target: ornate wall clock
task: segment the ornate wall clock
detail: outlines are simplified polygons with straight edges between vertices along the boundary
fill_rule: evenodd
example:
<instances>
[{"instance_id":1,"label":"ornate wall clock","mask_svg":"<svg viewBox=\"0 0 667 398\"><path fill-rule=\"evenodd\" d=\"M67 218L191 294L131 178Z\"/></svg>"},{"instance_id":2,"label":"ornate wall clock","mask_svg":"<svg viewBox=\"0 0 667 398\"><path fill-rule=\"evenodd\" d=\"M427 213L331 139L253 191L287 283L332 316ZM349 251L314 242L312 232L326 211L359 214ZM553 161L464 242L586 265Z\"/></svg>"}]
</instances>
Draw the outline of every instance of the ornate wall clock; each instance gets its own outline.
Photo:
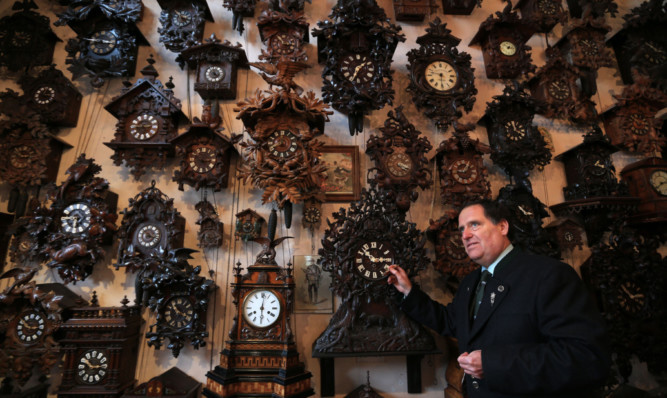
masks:
<instances>
[{"instance_id":1,"label":"ornate wall clock","mask_svg":"<svg viewBox=\"0 0 667 398\"><path fill-rule=\"evenodd\" d=\"M376 182L371 180L369 189L362 190L362 200L352 203L348 209L341 208L332 218L322 240L319 263L324 271L332 273L332 291L342 298L342 302L327 327L313 344L314 357L327 353L350 353L364 354L381 352L385 354L403 351L427 351L434 348L434 341L422 326L409 319L398 307L393 297L400 293L387 283L387 266L398 263L412 279L429 263L424 250L425 238L413 223L407 222L384 191L378 191Z\"/></svg>"},{"instance_id":2,"label":"ornate wall clock","mask_svg":"<svg viewBox=\"0 0 667 398\"><path fill-rule=\"evenodd\" d=\"M34 209L39 206L39 202L35 199L35 208L30 209L25 213L32 214L29 216L23 216L18 218L11 226L8 232L11 232L12 237L9 248L9 259L15 264L19 266L25 266L30 262L37 261L39 250L39 234L35 232L39 229L29 224L35 223L36 218L32 216Z\"/></svg>"},{"instance_id":3,"label":"ornate wall clock","mask_svg":"<svg viewBox=\"0 0 667 398\"><path fill-rule=\"evenodd\" d=\"M161 26L157 31L160 36L159 41L164 44L167 49L174 52L179 53L185 49L201 42L204 32L204 26L206 21L213 22L213 18L205 0L191 0L187 2L183 2L174 0L159 0L158 3L162 9L159 19Z\"/></svg>"},{"instance_id":4,"label":"ornate wall clock","mask_svg":"<svg viewBox=\"0 0 667 398\"><path fill-rule=\"evenodd\" d=\"M491 160L504 169L511 178L518 183L530 185L528 178L530 172L534 167L542 168L550 162L551 154L542 135L533 123L533 119L539 108L538 103L527 93L515 83L504 88L503 95L493 96L493 102L488 103L485 115L482 121L486 125L491 151Z\"/></svg>"},{"instance_id":5,"label":"ornate wall clock","mask_svg":"<svg viewBox=\"0 0 667 398\"><path fill-rule=\"evenodd\" d=\"M201 383L176 367L173 367L165 372L152 378L147 382L141 384L121 396L121 398L141 398L149 396L168 396L174 398L195 398L200 397Z\"/></svg>"},{"instance_id":6,"label":"ornate wall clock","mask_svg":"<svg viewBox=\"0 0 667 398\"><path fill-rule=\"evenodd\" d=\"M261 229L265 219L253 210L249 209L245 209L235 215L236 219L235 234L236 239L241 239L245 242L261 237Z\"/></svg>"},{"instance_id":7,"label":"ornate wall clock","mask_svg":"<svg viewBox=\"0 0 667 398\"><path fill-rule=\"evenodd\" d=\"M355 135L363 130L363 116L370 111L380 109L386 104L392 104L394 97L392 85L391 60L397 44L405 40L405 36L400 33L401 27L391 24L385 14L384 10L377 5L376 1L344 0L337 3L328 17L332 20L320 21L312 33L317 38L318 62L324 65L322 75L324 84L322 91L323 100L337 110L348 115L350 135Z\"/></svg>"},{"instance_id":8,"label":"ornate wall clock","mask_svg":"<svg viewBox=\"0 0 667 398\"><path fill-rule=\"evenodd\" d=\"M660 0L649 0L632 9L630 13L623 16L625 22L622 29L618 32L608 41L613 47L621 76L624 84L630 84L634 81L632 69L636 69L639 73L650 77L653 82L664 90L667 86L667 79L664 74L664 68L667 63L667 11Z\"/></svg>"},{"instance_id":9,"label":"ornate wall clock","mask_svg":"<svg viewBox=\"0 0 667 398\"><path fill-rule=\"evenodd\" d=\"M326 168L319 160L320 150L323 143L313 137L324 132L324 124L332 113L324 103L316 97L312 91L300 95L291 90L295 85L292 79L295 73L305 68L306 64L280 60L272 72L278 73L275 77L262 74L263 78L272 85L281 85L279 90L270 89L263 92L256 91L255 96L239 102L234 110L238 112L237 118L242 120L251 140L241 142L244 160L237 173L238 178L252 183L257 187L263 189L262 200L264 204L275 200L281 209L286 202L299 203L302 199L302 193L319 186ZM271 64L261 64L267 69Z\"/></svg>"},{"instance_id":10,"label":"ornate wall clock","mask_svg":"<svg viewBox=\"0 0 667 398\"><path fill-rule=\"evenodd\" d=\"M653 224L658 225L667 221L667 162L660 158L655 157L651 157L633 163L626 166L621 172L621 179L627 183L630 195L641 198L637 210L630 217L630 222L634 224Z\"/></svg>"},{"instance_id":11,"label":"ornate wall clock","mask_svg":"<svg viewBox=\"0 0 667 398\"><path fill-rule=\"evenodd\" d=\"M560 218L553 221L544 227L555 239L558 243L558 245L562 251L566 250L571 251L577 246L579 250L583 250L583 231L582 226L572 219L573 218Z\"/></svg>"},{"instance_id":12,"label":"ornate wall clock","mask_svg":"<svg viewBox=\"0 0 667 398\"><path fill-rule=\"evenodd\" d=\"M130 172L137 181L148 169L164 169L166 158L173 156L173 146L170 141L176 136L179 124L187 122L187 118L181 110L181 101L174 96L173 90L174 86L171 78L164 86L157 78L158 72L152 65L156 62L152 57L147 60L148 65L140 71L144 77L133 84L126 81L120 95L113 98L111 102L105 106L106 110L118 119L113 140L104 144L114 151L112 157L114 164L119 166L124 163L130 168Z\"/></svg>"},{"instance_id":13,"label":"ornate wall clock","mask_svg":"<svg viewBox=\"0 0 667 398\"><path fill-rule=\"evenodd\" d=\"M232 24L232 28L242 34L244 30L243 17L252 17L254 13L254 9L256 4L256 0L223 0L223 6L233 12Z\"/></svg>"},{"instance_id":14,"label":"ornate wall clock","mask_svg":"<svg viewBox=\"0 0 667 398\"><path fill-rule=\"evenodd\" d=\"M490 153L490 148L477 139L473 141L468 135L468 131L472 130L476 127L472 124L456 125L453 136L449 139L440 143L435 156L438 167L441 190L441 196L444 204L450 204L457 208L469 201L484 198L490 198L491 193L487 169L483 163L483 155Z\"/></svg>"},{"instance_id":15,"label":"ornate wall clock","mask_svg":"<svg viewBox=\"0 0 667 398\"><path fill-rule=\"evenodd\" d=\"M55 335L62 323L69 315L69 309L75 305L82 305L84 301L60 284L38 284L30 279L37 273L37 268L13 268L3 273L0 279L14 278L0 296L0 313L4 323L1 334L3 342L0 351L0 375L14 382L20 387L24 386L32 376L34 368L38 368L41 374L47 376L51 373L51 368L59 359L59 347Z\"/></svg>"},{"instance_id":16,"label":"ornate wall clock","mask_svg":"<svg viewBox=\"0 0 667 398\"><path fill-rule=\"evenodd\" d=\"M216 109L215 118L211 113L211 105L204 105L203 114L201 119L195 117L193 122L186 132L172 139L171 143L176 146L176 157L180 159L180 168L174 172L173 181L179 182L179 190L183 190L183 184L191 185L197 191L202 188L211 187L215 192L227 187L229 174L231 155L237 151L232 144L233 140L221 133L224 129L219 126L221 121Z\"/></svg>"},{"instance_id":17,"label":"ornate wall clock","mask_svg":"<svg viewBox=\"0 0 667 398\"><path fill-rule=\"evenodd\" d=\"M186 65L191 69L196 69L196 80L194 84L194 89L204 99L236 99L237 72L238 68L248 68L248 63L246 55L240 44L233 45L228 41L220 42L213 33L210 38L205 39L203 43L184 49L176 59L182 69Z\"/></svg>"},{"instance_id":18,"label":"ornate wall clock","mask_svg":"<svg viewBox=\"0 0 667 398\"><path fill-rule=\"evenodd\" d=\"M125 0L121 2L108 2L104 0L92 0L87 2L79 2L73 3L63 13L58 15L59 19L54 24L59 27L66 24L76 32L77 37L69 40L65 49L68 55L66 60L73 79L86 75L91 76L91 86L96 87L102 87L105 78L128 76L133 76L135 72L137 54L139 45L150 45L135 24L142 19L143 7L141 0Z\"/></svg>"},{"instance_id":19,"label":"ornate wall clock","mask_svg":"<svg viewBox=\"0 0 667 398\"><path fill-rule=\"evenodd\" d=\"M433 263L434 268L444 274L451 275L460 280L465 276L480 267L470 259L467 254L464 247L461 234L458 230L458 210L448 210L436 221L430 220L430 224L427 232L429 237L433 242L435 250L435 260Z\"/></svg>"},{"instance_id":20,"label":"ornate wall clock","mask_svg":"<svg viewBox=\"0 0 667 398\"><path fill-rule=\"evenodd\" d=\"M94 291L90 306L76 308L68 321L61 326L64 336L59 342L64 356L62 381L57 391L58 398L91 397L120 397L124 391L134 386L135 381L134 377L137 361L139 336L141 324L141 309L138 305L126 306L129 302L126 297L121 303L122 307L99 307Z\"/></svg>"},{"instance_id":21,"label":"ornate wall clock","mask_svg":"<svg viewBox=\"0 0 667 398\"><path fill-rule=\"evenodd\" d=\"M304 397L315 395L311 385L311 373L305 370L304 363L300 362L291 323L294 301L294 279L292 266L288 263L286 267L279 266L275 260L275 247L288 237L279 238L273 241L265 237L254 239L265 248L257 257L256 262L244 273L239 262L234 269L234 280L231 285L233 301L236 311L225 347L220 356L220 364L207 373L206 387L203 392L204 397L226 397L234 395L286 397Z\"/></svg>"},{"instance_id":22,"label":"ornate wall clock","mask_svg":"<svg viewBox=\"0 0 667 398\"><path fill-rule=\"evenodd\" d=\"M663 121L655 117L667 102L667 94L656 88L650 87L651 82L647 77L637 76L633 84L625 87L621 95L613 95L618 103L603 113L602 118L604 124L605 132L610 139L611 144L622 148L630 152L638 153L650 156L659 151L667 144L667 139L661 131Z\"/></svg>"},{"instance_id":23,"label":"ornate wall clock","mask_svg":"<svg viewBox=\"0 0 667 398\"><path fill-rule=\"evenodd\" d=\"M426 30L428 34L418 37L416 41L421 46L408 52L408 68L410 72L410 82L407 89L412 95L413 101L418 108L423 111L426 116L435 121L437 127L443 130L463 115L458 108L462 106L466 113L471 111L473 107L477 90L474 85L474 75L470 55L464 52L459 52L456 46L460 43L460 39L452 35L445 23L441 23L437 16Z\"/></svg>"},{"instance_id":24,"label":"ornate wall clock","mask_svg":"<svg viewBox=\"0 0 667 398\"><path fill-rule=\"evenodd\" d=\"M542 226L542 220L549 216L545 205L533 195L531 190L527 187L523 185L514 185L510 184L500 189L498 197L495 199L509 209L508 218L511 226L510 237L514 245L523 249L539 254L550 256L554 258L560 259L560 249L557 242Z\"/></svg>"},{"instance_id":25,"label":"ornate wall clock","mask_svg":"<svg viewBox=\"0 0 667 398\"><path fill-rule=\"evenodd\" d=\"M366 145L366 152L375 163L375 167L371 169L377 173L373 178L378 182L378 187L391 192L390 196L396 203L398 210L405 212L410 209L410 204L418 198L417 188L428 189L432 184L432 177L425 154L433 148L427 138L421 135L407 119L403 113L402 106L398 106L394 111L388 111L388 118L380 129L381 135L371 135Z\"/></svg>"},{"instance_id":26,"label":"ornate wall clock","mask_svg":"<svg viewBox=\"0 0 667 398\"><path fill-rule=\"evenodd\" d=\"M568 119L576 123L590 124L596 120L597 116L594 103L587 98L577 82L580 76L580 70L570 64L553 48L547 49L548 59L547 63L537 70L535 74L527 83L532 96L541 103L538 113L548 118L559 118Z\"/></svg>"},{"instance_id":27,"label":"ornate wall clock","mask_svg":"<svg viewBox=\"0 0 667 398\"><path fill-rule=\"evenodd\" d=\"M34 1L28 0L14 2L12 10L18 10L14 14L0 18L0 65L14 72L36 66L48 65L52 63L55 46L55 43L61 41L50 28L50 19L31 10L38 8Z\"/></svg>"},{"instance_id":28,"label":"ornate wall clock","mask_svg":"<svg viewBox=\"0 0 667 398\"><path fill-rule=\"evenodd\" d=\"M200 216L196 223L200 228L197 234L198 242L199 240L198 246L203 249L207 249L220 247L222 245L224 233L224 226L219 217L218 212L214 206L204 198L204 200L197 203L195 207Z\"/></svg>"},{"instance_id":29,"label":"ornate wall clock","mask_svg":"<svg viewBox=\"0 0 667 398\"><path fill-rule=\"evenodd\" d=\"M562 6L562 2L557 0L519 0L514 8L521 11L522 20L530 22L536 26L537 32L546 33L550 32L557 23L565 24L569 16Z\"/></svg>"},{"instance_id":30,"label":"ornate wall clock","mask_svg":"<svg viewBox=\"0 0 667 398\"><path fill-rule=\"evenodd\" d=\"M496 12L497 19L491 15L481 24L478 31L471 41L469 45L479 44L482 48L483 55L487 78L491 79L508 78L516 78L534 71L535 67L531 62L530 47L525 44L535 32L534 27L520 18L517 12L512 12L512 4L508 0L508 5L500 12Z\"/></svg>"},{"instance_id":31,"label":"ornate wall clock","mask_svg":"<svg viewBox=\"0 0 667 398\"><path fill-rule=\"evenodd\" d=\"M185 220L173 205L173 199L166 196L162 191L155 187L155 180L150 186L129 200L129 207L123 213L123 218L118 233L119 242L116 268L126 267L126 271L132 271L143 270L148 266L151 255L158 255L183 246Z\"/></svg>"},{"instance_id":32,"label":"ornate wall clock","mask_svg":"<svg viewBox=\"0 0 667 398\"><path fill-rule=\"evenodd\" d=\"M309 40L308 30L309 26L303 11L286 11L273 9L263 11L258 18L257 23L261 39L267 49L262 49L259 59L270 63L276 63L279 59L284 58L291 61L299 61L304 62L308 59L304 46Z\"/></svg>"},{"instance_id":33,"label":"ornate wall clock","mask_svg":"<svg viewBox=\"0 0 667 398\"><path fill-rule=\"evenodd\" d=\"M318 189L305 194L304 196L302 214L302 223L303 227L310 228L313 233L315 226L319 224L322 219L322 204L326 199L325 193Z\"/></svg>"},{"instance_id":34,"label":"ornate wall clock","mask_svg":"<svg viewBox=\"0 0 667 398\"><path fill-rule=\"evenodd\" d=\"M40 255L48 261L46 265L50 268L56 269L64 283L74 282L84 280L92 273L94 265L106 255L102 245L110 244L113 234L117 228L115 224L117 218L116 209L118 195L109 190L108 180L95 176L101 171L101 167L94 163L94 159L87 159L83 153L66 171L67 177L64 182L49 192L47 199L50 205L42 205L34 211L33 219L28 223L30 235L37 238L40 245Z\"/></svg>"},{"instance_id":35,"label":"ornate wall clock","mask_svg":"<svg viewBox=\"0 0 667 398\"><path fill-rule=\"evenodd\" d=\"M423 21L426 16L430 15L436 11L438 7L435 0L393 0L393 3L395 15L397 21Z\"/></svg>"},{"instance_id":36,"label":"ornate wall clock","mask_svg":"<svg viewBox=\"0 0 667 398\"><path fill-rule=\"evenodd\" d=\"M155 323L151 325L146 335L148 345L159 350L168 338L169 342L167 346L171 351L173 356L178 357L185 343L189 342L195 349L206 345L205 338L209 336L206 327L206 314L208 306L210 293L215 289L214 281L199 275L202 266L193 267L189 264L190 254L196 250L181 248L162 253L151 258L150 273L143 275L140 285L143 304L155 313Z\"/></svg>"}]
</instances>

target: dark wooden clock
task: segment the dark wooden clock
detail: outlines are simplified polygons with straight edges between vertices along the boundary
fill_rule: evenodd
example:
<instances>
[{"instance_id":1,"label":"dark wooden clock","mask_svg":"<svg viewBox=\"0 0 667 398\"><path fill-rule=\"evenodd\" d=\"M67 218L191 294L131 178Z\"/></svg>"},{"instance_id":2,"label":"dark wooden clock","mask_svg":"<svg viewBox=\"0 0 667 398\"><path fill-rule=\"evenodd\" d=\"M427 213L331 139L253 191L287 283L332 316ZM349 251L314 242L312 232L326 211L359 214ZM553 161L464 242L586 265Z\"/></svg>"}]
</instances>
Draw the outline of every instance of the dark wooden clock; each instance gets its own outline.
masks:
<instances>
[{"instance_id":1,"label":"dark wooden clock","mask_svg":"<svg viewBox=\"0 0 667 398\"><path fill-rule=\"evenodd\" d=\"M196 223L200 228L197 234L198 242L198 246L203 249L208 249L220 247L222 245L224 234L224 226L219 217L218 211L214 205L204 198L204 199L196 204L195 208L198 212L200 216Z\"/></svg>"},{"instance_id":2,"label":"dark wooden clock","mask_svg":"<svg viewBox=\"0 0 667 398\"><path fill-rule=\"evenodd\" d=\"M72 74L73 80L85 75L91 76L91 86L100 88L104 83L104 79L125 76L133 76L135 72L138 48L139 45L148 45L149 43L135 24L142 19L143 5L141 0L124 0L115 2L94 1L90 2L74 2L62 13L58 15L59 19L53 24L57 26L68 25L78 36L69 40L65 48L67 55L66 63L70 65L68 69Z\"/></svg>"},{"instance_id":3,"label":"dark wooden clock","mask_svg":"<svg viewBox=\"0 0 667 398\"><path fill-rule=\"evenodd\" d=\"M408 67L410 74L410 82L407 89L412 95L413 101L418 109L422 110L426 116L435 121L437 127L444 130L452 123L462 116L461 107L468 113L472 110L477 92L474 83L474 70L471 66L471 56L464 52L459 52L456 46L460 43L460 39L452 35L445 23L441 23L437 16L426 30L427 34L420 36L416 41L421 46L408 52Z\"/></svg>"},{"instance_id":4,"label":"dark wooden clock","mask_svg":"<svg viewBox=\"0 0 667 398\"><path fill-rule=\"evenodd\" d=\"M275 9L273 10L266 10L261 13L257 21L260 37L266 48L261 50L260 60L271 63L275 63L280 59L284 58L291 61L299 61L306 62L307 56L304 46L309 40L309 36L308 32L309 26L303 11Z\"/></svg>"},{"instance_id":5,"label":"dark wooden clock","mask_svg":"<svg viewBox=\"0 0 667 398\"><path fill-rule=\"evenodd\" d=\"M125 81L121 94L113 98L111 102L105 106L106 110L118 119L113 141L103 143L114 151L112 157L115 165L119 166L124 163L129 168L136 181L148 170L163 170L167 157L172 157L174 151L171 141L177 134L178 125L189 121L181 109L181 101L175 97L173 90L174 86L171 79L164 85L157 79L158 73L153 66L155 60L151 57L147 60L148 65L140 71L144 77L139 79L133 84Z\"/></svg>"},{"instance_id":6,"label":"dark wooden clock","mask_svg":"<svg viewBox=\"0 0 667 398\"><path fill-rule=\"evenodd\" d=\"M661 90L650 86L651 82L647 77L637 76L633 84L625 87L621 95L614 95L617 103L601 115L604 123L605 133L610 139L611 144L630 152L651 156L661 150L667 143L667 139L661 131L663 121L655 117L667 102L667 95Z\"/></svg>"},{"instance_id":7,"label":"dark wooden clock","mask_svg":"<svg viewBox=\"0 0 667 398\"><path fill-rule=\"evenodd\" d=\"M483 163L483 155L491 153L488 145L480 143L479 139L472 140L467 132L474 129L474 124L461 125L457 124L453 136L449 139L440 143L435 156L438 167L441 190L442 203L459 207L469 201L485 198L490 198L491 193L487 169Z\"/></svg>"},{"instance_id":8,"label":"dark wooden clock","mask_svg":"<svg viewBox=\"0 0 667 398\"><path fill-rule=\"evenodd\" d=\"M374 1L351 0L337 3L328 17L332 20L319 21L317 28L313 29L313 36L317 37L318 62L325 65L322 73L323 81L322 94L323 100L334 108L348 116L350 134L355 135L363 130L363 116L370 111L380 109L386 104L392 104L394 97L392 82L391 62L393 54L399 42L405 41L405 36L400 33L401 27L390 23L383 9Z\"/></svg>"},{"instance_id":9,"label":"dark wooden clock","mask_svg":"<svg viewBox=\"0 0 667 398\"><path fill-rule=\"evenodd\" d=\"M193 122L185 133L173 138L171 142L176 148L176 156L180 161L180 168L174 172L173 180L179 184L179 190L183 190L184 184L190 185L197 191L202 188L211 187L215 192L227 187L229 174L231 155L236 152L231 140L221 132L225 129L219 126L221 121L216 108L214 116L212 112L212 105L204 105L202 119L195 117Z\"/></svg>"},{"instance_id":10,"label":"dark wooden clock","mask_svg":"<svg viewBox=\"0 0 667 398\"><path fill-rule=\"evenodd\" d=\"M256 261L244 274L240 262L234 268L234 279L231 285L233 301L236 310L225 347L220 356L220 364L207 373L206 387L203 392L204 397L226 397L235 395L289 397L304 397L315 395L310 383L312 375L299 360L292 323L292 316L294 308L294 279L292 266L288 263L286 267L279 266L275 260L275 246L290 237L283 237L273 241L265 237L254 239L265 248L257 257Z\"/></svg>"},{"instance_id":11,"label":"dark wooden clock","mask_svg":"<svg viewBox=\"0 0 667 398\"><path fill-rule=\"evenodd\" d=\"M94 291L90 306L75 308L70 318L60 327L65 336L59 341L64 355L62 381L56 393L58 398L91 397L120 397L125 390L134 386L135 381L134 377L137 361L139 336L141 324L141 308L137 305L127 307L128 299L123 299L121 307L100 307L97 303L97 298Z\"/></svg>"},{"instance_id":12,"label":"dark wooden clock","mask_svg":"<svg viewBox=\"0 0 667 398\"><path fill-rule=\"evenodd\" d=\"M417 201L418 195L417 188L428 189L432 184L432 177L425 154L433 148L430 142L408 121L403 112L402 105L393 110L388 112L388 118L380 129L381 135L371 135L366 145L366 152L375 163L375 167L370 170L377 172L373 178L377 181L380 188L391 192L390 196L396 203L398 210L405 212L409 210L411 202Z\"/></svg>"},{"instance_id":13,"label":"dark wooden clock","mask_svg":"<svg viewBox=\"0 0 667 398\"><path fill-rule=\"evenodd\" d=\"M491 79L508 78L516 78L534 71L535 67L531 62L530 47L525 44L535 32L534 26L528 22L522 20L517 13L512 11L512 4L508 0L508 5L500 12L496 12L496 19L492 14L481 24L478 31L471 41L469 45L479 44L482 49L487 78Z\"/></svg>"},{"instance_id":14,"label":"dark wooden clock","mask_svg":"<svg viewBox=\"0 0 667 398\"><path fill-rule=\"evenodd\" d=\"M176 59L182 69L186 65L191 69L196 69L196 80L194 84L194 90L204 99L236 99L236 93L238 68L248 68L248 63L246 55L239 42L234 46L226 39L223 43L212 34L210 38L206 39L201 43L183 50Z\"/></svg>"},{"instance_id":15,"label":"dark wooden clock","mask_svg":"<svg viewBox=\"0 0 667 398\"><path fill-rule=\"evenodd\" d=\"M318 226L322 219L322 204L326 199L325 193L318 189L315 189L304 195L302 214L302 227L310 228L312 232L317 224Z\"/></svg>"},{"instance_id":16,"label":"dark wooden clock","mask_svg":"<svg viewBox=\"0 0 667 398\"><path fill-rule=\"evenodd\" d=\"M620 173L621 179L627 183L630 195L641 198L636 211L630 215L629 220L632 224L652 224L659 225L667 220L667 162L660 158L655 157L651 157L633 163L626 166Z\"/></svg>"},{"instance_id":17,"label":"dark wooden clock","mask_svg":"<svg viewBox=\"0 0 667 398\"><path fill-rule=\"evenodd\" d=\"M233 12L232 23L232 28L242 34L244 30L243 17L251 17L253 16L256 3L257 0L223 0L223 6Z\"/></svg>"},{"instance_id":18,"label":"dark wooden clock","mask_svg":"<svg viewBox=\"0 0 667 398\"><path fill-rule=\"evenodd\" d=\"M201 383L176 367L173 367L165 372L152 378L148 381L139 385L122 395L121 398L165 397L180 398L195 398L200 397Z\"/></svg>"},{"instance_id":19,"label":"dark wooden clock","mask_svg":"<svg viewBox=\"0 0 667 398\"><path fill-rule=\"evenodd\" d=\"M519 0L514 8L521 11L522 20L532 23L537 28L536 32L546 33L551 31L555 25L559 23L563 24L567 21L568 15L562 6L562 2L558 0Z\"/></svg>"},{"instance_id":20,"label":"dark wooden clock","mask_svg":"<svg viewBox=\"0 0 667 398\"><path fill-rule=\"evenodd\" d=\"M177 358L187 341L196 349L205 346L208 335L206 328L206 316L210 294L215 288L214 281L199 275L202 266L193 267L189 264L190 254L196 250L180 248L159 254L150 259L149 272L142 275L139 289L142 294L142 304L155 313L155 323L149 326L149 330L146 334L148 345L159 350L168 338L167 348L171 350L173 356Z\"/></svg>"},{"instance_id":21,"label":"dark wooden clock","mask_svg":"<svg viewBox=\"0 0 667 398\"><path fill-rule=\"evenodd\" d=\"M234 215L236 216L235 235L236 239L242 239L244 242L251 241L261 236L261 232L262 226L265 221L263 217L256 212L250 209L246 209Z\"/></svg>"},{"instance_id":22,"label":"dark wooden clock","mask_svg":"<svg viewBox=\"0 0 667 398\"><path fill-rule=\"evenodd\" d=\"M173 204L173 199L168 197L159 189L155 185L155 181L152 181L151 186L139 193L133 198L129 199L129 207L123 213L123 218L118 233L118 253L115 268L126 267L126 271L145 270L150 264L150 256L159 255L183 246L185 221Z\"/></svg>"},{"instance_id":23,"label":"dark wooden clock","mask_svg":"<svg viewBox=\"0 0 667 398\"><path fill-rule=\"evenodd\" d=\"M530 185L528 178L530 172L534 167L542 168L550 162L551 154L542 135L533 123L533 119L539 108L538 102L515 83L505 86L502 95L494 96L492 102L488 103L485 115L482 121L486 126L491 150L491 160L503 169L517 183Z\"/></svg>"},{"instance_id":24,"label":"dark wooden clock","mask_svg":"<svg viewBox=\"0 0 667 398\"><path fill-rule=\"evenodd\" d=\"M393 0L394 12L397 21L423 21L426 16L430 15L436 11L438 7L435 0Z\"/></svg>"},{"instance_id":25,"label":"dark wooden clock","mask_svg":"<svg viewBox=\"0 0 667 398\"><path fill-rule=\"evenodd\" d=\"M34 1L28 0L14 2L12 10L18 10L14 14L0 18L0 66L5 67L14 73L23 69L27 70L33 66L51 65L56 42L61 41L50 28L50 22L48 17L39 14L32 10L38 8Z\"/></svg>"},{"instance_id":26,"label":"dark wooden clock","mask_svg":"<svg viewBox=\"0 0 667 398\"><path fill-rule=\"evenodd\" d=\"M275 72L276 76L262 75L267 82L273 85L279 85L280 89L261 92L257 89L255 96L239 102L234 110L238 112L237 118L242 120L251 140L241 142L243 161L237 172L237 177L253 184L257 187L263 189L262 203L275 201L282 210L286 202L300 203L303 193L320 186L326 167L319 159L322 142L313 137L324 132L324 123L333 112L327 110L327 106L310 91L301 96L294 91L293 75L305 67L303 63L281 60L275 68L269 68L273 64L259 64L268 71Z\"/></svg>"},{"instance_id":27,"label":"dark wooden clock","mask_svg":"<svg viewBox=\"0 0 667 398\"><path fill-rule=\"evenodd\" d=\"M429 238L433 241L435 252L435 261L432 263L435 269L446 275L450 275L460 280L465 276L479 267L479 265L473 262L466 253L461 234L458 228L458 210L447 210L437 221L429 220L429 227L427 231Z\"/></svg>"},{"instance_id":28,"label":"dark wooden clock","mask_svg":"<svg viewBox=\"0 0 667 398\"><path fill-rule=\"evenodd\" d=\"M577 246L581 251L583 248L583 231L582 226L573 219L569 217L565 218L559 218L553 221L544 227L557 241L559 246L562 251L566 250L571 251Z\"/></svg>"},{"instance_id":29,"label":"dark wooden clock","mask_svg":"<svg viewBox=\"0 0 667 398\"><path fill-rule=\"evenodd\" d=\"M482 2L479 0L442 0L442 8L444 14L461 15L470 15L475 7L475 6L480 7Z\"/></svg>"},{"instance_id":30,"label":"dark wooden clock","mask_svg":"<svg viewBox=\"0 0 667 398\"><path fill-rule=\"evenodd\" d=\"M192 46L201 42L204 32L204 26L206 21L213 22L213 18L205 0L190 0L185 2L174 0L157 0L162 10L159 19L161 26L157 31L160 36L159 41L164 44L168 50L178 53Z\"/></svg>"}]
</instances>

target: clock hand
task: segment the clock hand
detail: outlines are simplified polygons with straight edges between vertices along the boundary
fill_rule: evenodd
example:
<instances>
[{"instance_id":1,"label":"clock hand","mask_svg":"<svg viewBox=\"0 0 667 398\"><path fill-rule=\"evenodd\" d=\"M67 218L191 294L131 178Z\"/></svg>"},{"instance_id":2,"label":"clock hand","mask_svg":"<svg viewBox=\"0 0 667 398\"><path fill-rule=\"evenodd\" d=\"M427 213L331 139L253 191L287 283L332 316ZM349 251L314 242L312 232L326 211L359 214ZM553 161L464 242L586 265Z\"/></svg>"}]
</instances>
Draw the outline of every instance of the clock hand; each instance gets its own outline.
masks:
<instances>
[{"instance_id":1,"label":"clock hand","mask_svg":"<svg viewBox=\"0 0 667 398\"><path fill-rule=\"evenodd\" d=\"M89 38L85 38L83 39L89 41L94 42L98 42L106 44L113 44L114 42L115 41L99 39Z\"/></svg>"},{"instance_id":2,"label":"clock hand","mask_svg":"<svg viewBox=\"0 0 667 398\"><path fill-rule=\"evenodd\" d=\"M352 78L352 80L354 80L359 72L365 65L369 63L369 61L367 61L360 64L356 67L355 68Z\"/></svg>"},{"instance_id":3,"label":"clock hand","mask_svg":"<svg viewBox=\"0 0 667 398\"><path fill-rule=\"evenodd\" d=\"M409 166L404 163L400 162L396 164L398 165L397 166L402 169L405 170L409 170Z\"/></svg>"},{"instance_id":4,"label":"clock hand","mask_svg":"<svg viewBox=\"0 0 667 398\"><path fill-rule=\"evenodd\" d=\"M594 167L595 166L599 168L604 168L604 165L601 164L599 160L598 160L594 163Z\"/></svg>"},{"instance_id":5,"label":"clock hand","mask_svg":"<svg viewBox=\"0 0 667 398\"><path fill-rule=\"evenodd\" d=\"M533 215L533 213L524 209L523 207L519 205L518 208L524 215L531 216Z\"/></svg>"}]
</instances>

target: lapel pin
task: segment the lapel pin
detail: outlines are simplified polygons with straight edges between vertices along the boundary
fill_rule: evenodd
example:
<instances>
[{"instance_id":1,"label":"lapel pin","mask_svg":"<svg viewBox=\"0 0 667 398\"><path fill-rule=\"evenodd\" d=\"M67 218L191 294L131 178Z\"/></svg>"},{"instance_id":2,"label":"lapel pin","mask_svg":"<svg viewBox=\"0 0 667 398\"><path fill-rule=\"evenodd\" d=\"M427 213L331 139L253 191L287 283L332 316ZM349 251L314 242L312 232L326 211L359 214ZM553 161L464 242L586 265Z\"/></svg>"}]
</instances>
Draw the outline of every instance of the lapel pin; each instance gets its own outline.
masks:
<instances>
[{"instance_id":1,"label":"lapel pin","mask_svg":"<svg viewBox=\"0 0 667 398\"><path fill-rule=\"evenodd\" d=\"M505 286L501 285L499 286L498 286L497 290L499 291L497 292L502 292L504 291L504 287Z\"/></svg>"}]
</instances>

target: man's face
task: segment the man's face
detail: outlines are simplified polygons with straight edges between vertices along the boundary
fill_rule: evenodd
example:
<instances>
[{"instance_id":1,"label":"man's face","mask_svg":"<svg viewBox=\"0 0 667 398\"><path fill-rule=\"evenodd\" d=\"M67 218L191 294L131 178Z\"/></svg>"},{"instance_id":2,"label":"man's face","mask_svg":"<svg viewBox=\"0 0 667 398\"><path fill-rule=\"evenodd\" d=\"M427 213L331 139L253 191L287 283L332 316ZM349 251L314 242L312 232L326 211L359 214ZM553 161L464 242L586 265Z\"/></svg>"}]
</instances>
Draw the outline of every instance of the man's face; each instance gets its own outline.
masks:
<instances>
[{"instance_id":1,"label":"man's face","mask_svg":"<svg viewBox=\"0 0 667 398\"><path fill-rule=\"evenodd\" d=\"M509 226L507 221L503 220L496 224L486 217L484 213L484 208L480 205L473 205L463 209L460 213L459 218L459 229L462 235L462 240L467 254L476 263L486 267L490 265L510 243L507 237Z\"/></svg>"}]
</instances>

